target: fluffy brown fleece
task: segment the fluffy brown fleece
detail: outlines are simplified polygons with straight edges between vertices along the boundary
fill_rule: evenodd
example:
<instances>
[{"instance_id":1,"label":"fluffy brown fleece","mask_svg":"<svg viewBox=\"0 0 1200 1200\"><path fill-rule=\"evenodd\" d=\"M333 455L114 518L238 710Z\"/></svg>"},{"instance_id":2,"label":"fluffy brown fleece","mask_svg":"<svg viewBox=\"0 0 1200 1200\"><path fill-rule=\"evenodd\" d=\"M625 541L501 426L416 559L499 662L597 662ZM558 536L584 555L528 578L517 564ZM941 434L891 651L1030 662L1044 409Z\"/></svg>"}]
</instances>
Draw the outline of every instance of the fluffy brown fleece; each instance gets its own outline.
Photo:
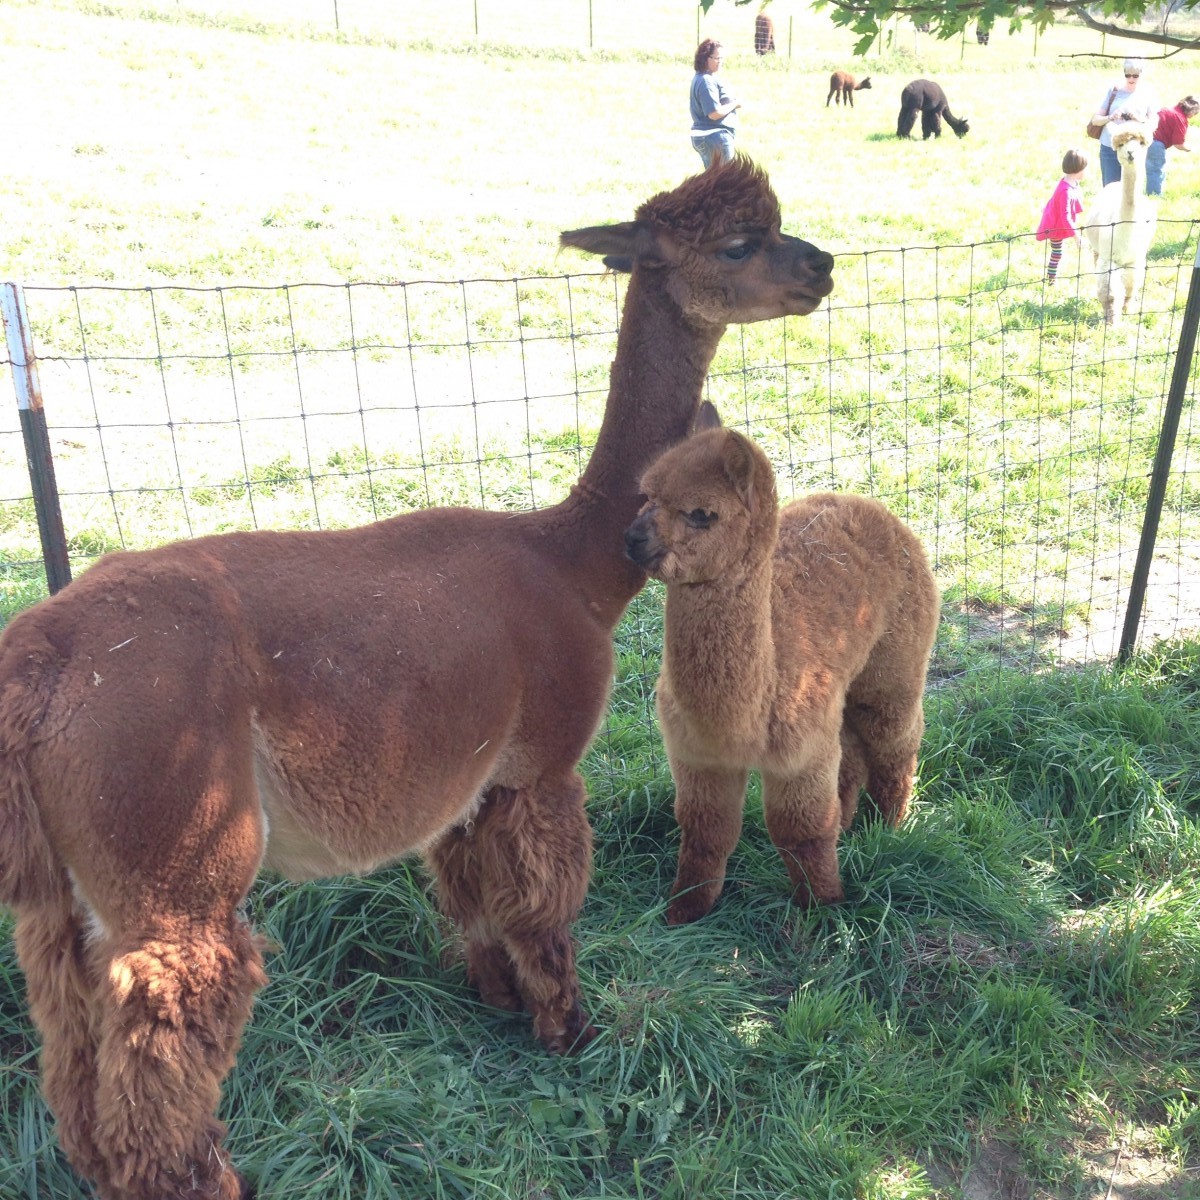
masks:
<instances>
[{"instance_id":1,"label":"fluffy brown fleece","mask_svg":"<svg viewBox=\"0 0 1200 1200\"><path fill-rule=\"evenodd\" d=\"M43 1046L43 1082L67 1156L107 1200L240 1200L250 1189L229 1162L214 1113L256 991L264 982L261 947L239 909L261 866L297 879L371 870L408 853L423 852L436 877L442 905L464 932L468 976L491 1005L529 1011L541 1042L561 1052L593 1036L581 1007L571 930L589 882L591 839L578 763L602 717L613 669L611 631L646 575L624 555L623 532L640 507L639 478L654 457L690 430L707 369L727 323L811 312L832 289L830 255L780 232L778 206L764 174L736 160L648 201L637 221L564 233L563 243L614 255L632 269L603 426L583 479L561 504L533 514L435 508L344 531L234 533L106 557L61 592L13 620L0 639L0 902L17 910L16 943Z\"/></svg>"},{"instance_id":2,"label":"fluffy brown fleece","mask_svg":"<svg viewBox=\"0 0 1200 1200\"><path fill-rule=\"evenodd\" d=\"M936 586L921 545L906 526L874 498L830 493L812 495L779 509L772 466L762 450L738 432L721 429L712 405L703 405L695 436L665 452L643 477L647 502L625 536L631 560L667 584L664 656L657 692L658 714L676 788L675 812L683 837L667 920L678 925L706 915L722 890L728 858L739 838L749 769L760 770L766 826L786 865L798 905L843 899L836 849L839 832L851 822L863 786L886 821L896 825L906 813L923 728L922 694L939 612Z\"/></svg>"}]
</instances>

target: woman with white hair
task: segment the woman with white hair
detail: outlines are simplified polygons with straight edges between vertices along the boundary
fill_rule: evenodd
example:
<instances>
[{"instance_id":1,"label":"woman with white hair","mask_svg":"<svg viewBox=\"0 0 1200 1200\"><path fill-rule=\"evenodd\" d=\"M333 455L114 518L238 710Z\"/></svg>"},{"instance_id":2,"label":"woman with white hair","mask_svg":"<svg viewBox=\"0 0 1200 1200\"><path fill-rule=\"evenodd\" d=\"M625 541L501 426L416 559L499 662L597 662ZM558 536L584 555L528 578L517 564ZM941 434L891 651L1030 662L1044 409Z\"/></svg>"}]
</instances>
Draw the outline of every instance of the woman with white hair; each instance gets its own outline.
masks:
<instances>
[{"instance_id":1,"label":"woman with white hair","mask_svg":"<svg viewBox=\"0 0 1200 1200\"><path fill-rule=\"evenodd\" d=\"M1124 76L1121 82L1113 85L1105 94L1100 106L1092 120L1103 126L1100 136L1100 165L1102 186L1119 180L1121 176L1120 165L1112 145L1112 135L1115 130L1115 123L1130 120L1145 122L1153 129L1158 121L1159 104L1149 87L1141 82L1146 70L1146 61L1136 58L1125 58L1123 66Z\"/></svg>"}]
</instances>

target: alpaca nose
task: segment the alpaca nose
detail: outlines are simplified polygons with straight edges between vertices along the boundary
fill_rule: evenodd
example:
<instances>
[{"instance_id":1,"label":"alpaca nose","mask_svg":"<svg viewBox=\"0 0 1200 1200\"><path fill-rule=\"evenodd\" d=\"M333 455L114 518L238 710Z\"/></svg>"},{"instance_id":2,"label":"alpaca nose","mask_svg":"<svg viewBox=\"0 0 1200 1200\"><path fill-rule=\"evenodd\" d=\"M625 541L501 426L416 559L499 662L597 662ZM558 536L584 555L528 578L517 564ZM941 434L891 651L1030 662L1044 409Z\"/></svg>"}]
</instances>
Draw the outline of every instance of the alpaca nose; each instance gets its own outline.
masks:
<instances>
[{"instance_id":1,"label":"alpaca nose","mask_svg":"<svg viewBox=\"0 0 1200 1200\"><path fill-rule=\"evenodd\" d=\"M624 537L625 546L627 558L641 566L644 559L648 538L644 526L636 522L626 530Z\"/></svg>"},{"instance_id":2,"label":"alpaca nose","mask_svg":"<svg viewBox=\"0 0 1200 1200\"><path fill-rule=\"evenodd\" d=\"M787 235L783 235L793 250L791 268L793 277L813 286L823 294L828 294L833 288L831 276L834 264L833 256L805 240Z\"/></svg>"}]
</instances>

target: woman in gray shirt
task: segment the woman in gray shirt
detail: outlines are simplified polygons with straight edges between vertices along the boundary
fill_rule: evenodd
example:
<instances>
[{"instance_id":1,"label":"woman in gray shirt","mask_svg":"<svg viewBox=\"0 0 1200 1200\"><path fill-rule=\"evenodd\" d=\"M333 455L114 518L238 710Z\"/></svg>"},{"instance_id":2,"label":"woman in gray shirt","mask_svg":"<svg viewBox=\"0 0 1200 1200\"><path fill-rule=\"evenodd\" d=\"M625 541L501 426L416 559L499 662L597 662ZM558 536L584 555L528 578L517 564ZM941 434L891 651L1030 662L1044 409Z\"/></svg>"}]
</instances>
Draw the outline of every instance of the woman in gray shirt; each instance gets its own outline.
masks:
<instances>
[{"instance_id":1,"label":"woman in gray shirt","mask_svg":"<svg viewBox=\"0 0 1200 1200\"><path fill-rule=\"evenodd\" d=\"M693 146L701 158L706 169L718 161L724 161L733 158L736 129L736 114L740 106L717 77L722 62L723 54L721 43L711 39L704 39L696 50L694 64L695 71L690 90L690 108L692 120L691 137Z\"/></svg>"}]
</instances>

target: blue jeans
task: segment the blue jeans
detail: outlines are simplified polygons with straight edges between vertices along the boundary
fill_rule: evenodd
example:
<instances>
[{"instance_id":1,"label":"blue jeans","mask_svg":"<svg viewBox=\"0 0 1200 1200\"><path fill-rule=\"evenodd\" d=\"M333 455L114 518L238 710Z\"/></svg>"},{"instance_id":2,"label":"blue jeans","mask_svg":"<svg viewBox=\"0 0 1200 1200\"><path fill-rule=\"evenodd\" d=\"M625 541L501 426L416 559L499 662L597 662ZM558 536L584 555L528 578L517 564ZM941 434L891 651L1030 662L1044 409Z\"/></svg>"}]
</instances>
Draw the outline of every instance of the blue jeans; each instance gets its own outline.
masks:
<instances>
[{"instance_id":1,"label":"blue jeans","mask_svg":"<svg viewBox=\"0 0 1200 1200\"><path fill-rule=\"evenodd\" d=\"M1121 177L1121 171L1120 164L1115 151L1110 147L1100 144L1100 158L1101 180L1102 186L1119 181Z\"/></svg>"},{"instance_id":2,"label":"blue jeans","mask_svg":"<svg viewBox=\"0 0 1200 1200\"><path fill-rule=\"evenodd\" d=\"M1162 196L1165 171L1166 153L1167 147L1155 138L1148 149L1146 159L1146 195Z\"/></svg>"},{"instance_id":3,"label":"blue jeans","mask_svg":"<svg viewBox=\"0 0 1200 1200\"><path fill-rule=\"evenodd\" d=\"M734 152L734 135L732 131L726 130L717 131L700 136L692 135L692 144L701 158L706 169L712 165L713 158L719 146L723 162L733 159Z\"/></svg>"}]
</instances>

